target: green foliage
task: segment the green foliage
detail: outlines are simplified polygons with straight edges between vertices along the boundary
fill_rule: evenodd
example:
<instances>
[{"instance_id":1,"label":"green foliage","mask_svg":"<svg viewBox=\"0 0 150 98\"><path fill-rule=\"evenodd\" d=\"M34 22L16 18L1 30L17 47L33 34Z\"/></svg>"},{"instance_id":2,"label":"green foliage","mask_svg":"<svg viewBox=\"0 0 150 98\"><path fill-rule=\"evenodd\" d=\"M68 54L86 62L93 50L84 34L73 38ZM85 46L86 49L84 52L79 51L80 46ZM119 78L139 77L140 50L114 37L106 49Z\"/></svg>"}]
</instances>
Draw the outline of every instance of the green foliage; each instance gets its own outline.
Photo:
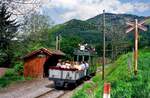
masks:
<instances>
[{"instance_id":1,"label":"green foliage","mask_svg":"<svg viewBox=\"0 0 150 98\"><path fill-rule=\"evenodd\" d=\"M92 87L92 84L90 83L86 83L83 85L83 89L81 89L74 94L72 98L89 98L91 97L88 97L88 95L86 91L87 90ZM79 97L79 96L80 96L81 97Z\"/></svg>"},{"instance_id":2,"label":"green foliage","mask_svg":"<svg viewBox=\"0 0 150 98\"><path fill-rule=\"evenodd\" d=\"M6 53L3 52L2 53L0 48L0 52L0 62L5 61L6 61L6 64L4 65L11 65L11 67L14 67L17 62L18 64L18 59L19 61L20 57L26 56L25 55L30 52L44 47L47 48L51 47L50 42L51 44L51 34L48 33L49 31L50 26L49 25L47 20L49 19L45 16L37 15L36 13L36 19L40 20L39 21L39 23L35 25L36 27L37 28L32 27L34 26L34 23L33 23L29 20L26 21L27 23L27 24L23 26L26 26L23 31L24 31L23 33L19 33L18 37L17 35L17 40L12 40L11 44L9 45L12 46L8 49L7 50L9 54L9 58L11 59L8 59L8 55L7 57ZM30 15L29 14L29 17L26 19L30 19L34 17L30 17ZM33 21L36 23L38 21L32 20ZM22 72L18 72L21 74L22 74ZM30 22L29 25L28 22L29 22ZM26 28L29 27L31 28ZM0 64L1 66L1 62ZM10 64L7 64L8 63Z\"/></svg>"},{"instance_id":3,"label":"green foliage","mask_svg":"<svg viewBox=\"0 0 150 98\"><path fill-rule=\"evenodd\" d=\"M89 65L88 72L89 73L93 73L93 75L96 71L97 67L96 65L91 65L90 67Z\"/></svg>"},{"instance_id":4,"label":"green foliage","mask_svg":"<svg viewBox=\"0 0 150 98\"><path fill-rule=\"evenodd\" d=\"M11 16L11 14L8 9L4 3L0 2L0 58L3 58L1 59L0 60L0 66L4 64L5 63L9 64L11 61L11 57L12 59L13 55L11 47L11 43L12 43L14 38L16 37L19 24L18 26L15 20L10 20Z\"/></svg>"},{"instance_id":5,"label":"green foliage","mask_svg":"<svg viewBox=\"0 0 150 98\"><path fill-rule=\"evenodd\" d=\"M147 19L146 22L146 24L150 24L150 19Z\"/></svg>"},{"instance_id":6,"label":"green foliage","mask_svg":"<svg viewBox=\"0 0 150 98\"><path fill-rule=\"evenodd\" d=\"M88 96L85 91L81 90L80 90L74 94L72 98L88 98Z\"/></svg>"},{"instance_id":7,"label":"green foliage","mask_svg":"<svg viewBox=\"0 0 150 98\"><path fill-rule=\"evenodd\" d=\"M67 56L69 59L73 59L72 56L73 58L73 53L75 48L78 48L78 44L81 43L81 38L76 36L72 36L74 37L66 38L62 39L61 46L61 50L67 54Z\"/></svg>"},{"instance_id":8,"label":"green foliage","mask_svg":"<svg viewBox=\"0 0 150 98\"><path fill-rule=\"evenodd\" d=\"M4 77L5 75L5 77L16 76L17 75L14 69L8 69L5 73Z\"/></svg>"},{"instance_id":9,"label":"green foliage","mask_svg":"<svg viewBox=\"0 0 150 98\"><path fill-rule=\"evenodd\" d=\"M16 62L14 68L15 72L19 74L17 75L23 75L23 62Z\"/></svg>"},{"instance_id":10,"label":"green foliage","mask_svg":"<svg viewBox=\"0 0 150 98\"><path fill-rule=\"evenodd\" d=\"M150 96L149 92L150 90L150 72L149 74L150 69L149 67L150 63L149 58L150 60L149 54L150 56L150 51L146 49L147 50L141 50L139 54L138 69L138 75L135 77L133 73L133 65L131 62L132 66L130 71L127 63L129 58L132 58L132 53L129 53L120 57L115 63L110 66L105 71L105 79L103 82L101 79L101 74L99 74L92 78L94 85L97 85L98 83L98 89L92 91L92 94L94 94L94 97L88 94L84 95L87 96L90 98L102 98L103 94L103 89L104 81L106 82L110 82L111 84L111 98L149 98ZM79 94L74 94L77 95L75 96L80 98L79 92L75 92ZM80 89L83 90L84 88Z\"/></svg>"},{"instance_id":11,"label":"green foliage","mask_svg":"<svg viewBox=\"0 0 150 98\"><path fill-rule=\"evenodd\" d=\"M25 80L23 76L19 76L17 72L16 74L16 71L13 69L8 69L5 74L5 75L0 78L0 88L1 88L5 87L14 82L20 81L24 81Z\"/></svg>"},{"instance_id":12,"label":"green foliage","mask_svg":"<svg viewBox=\"0 0 150 98\"><path fill-rule=\"evenodd\" d=\"M95 76L92 78L92 81L95 83L97 83L101 80L101 76L99 74Z\"/></svg>"},{"instance_id":13,"label":"green foliage","mask_svg":"<svg viewBox=\"0 0 150 98\"><path fill-rule=\"evenodd\" d=\"M130 57L132 56L131 53L120 57L115 63L116 68L111 70L114 70L109 72L112 72L107 77L106 81L107 81L111 82L112 86L112 90L111 95L112 93L112 98L121 98L119 97L128 98L147 98L149 97L149 93L148 93L150 88L149 88L145 85L148 85L147 82L150 82L149 78L148 74L149 76L148 70L150 70L148 67L148 66L150 62L146 59L150 59L148 55L150 55L150 53L148 52L140 52L138 64L138 76L136 77L134 77L133 72L133 67L131 70L132 73L130 73L128 67L127 63L128 57Z\"/></svg>"},{"instance_id":14,"label":"green foliage","mask_svg":"<svg viewBox=\"0 0 150 98\"><path fill-rule=\"evenodd\" d=\"M39 43L30 43L28 46L27 52L28 51L29 52L42 48L42 45Z\"/></svg>"}]
</instances>

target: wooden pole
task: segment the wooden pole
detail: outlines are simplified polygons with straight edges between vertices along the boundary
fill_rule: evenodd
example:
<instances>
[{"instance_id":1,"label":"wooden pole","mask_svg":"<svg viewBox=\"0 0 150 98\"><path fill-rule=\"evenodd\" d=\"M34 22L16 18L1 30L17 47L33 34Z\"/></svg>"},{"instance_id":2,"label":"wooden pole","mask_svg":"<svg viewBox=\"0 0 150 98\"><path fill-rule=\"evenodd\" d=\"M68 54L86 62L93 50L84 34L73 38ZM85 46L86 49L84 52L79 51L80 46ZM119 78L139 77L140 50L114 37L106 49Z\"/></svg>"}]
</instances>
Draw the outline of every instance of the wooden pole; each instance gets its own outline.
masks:
<instances>
[{"instance_id":1,"label":"wooden pole","mask_svg":"<svg viewBox=\"0 0 150 98\"><path fill-rule=\"evenodd\" d=\"M102 80L104 80L104 72L105 60L105 10L103 10L103 59L102 72Z\"/></svg>"},{"instance_id":2,"label":"wooden pole","mask_svg":"<svg viewBox=\"0 0 150 98\"><path fill-rule=\"evenodd\" d=\"M59 33L58 38L58 50L60 50L61 44L60 45L61 41L60 43L61 39L61 35Z\"/></svg>"},{"instance_id":3,"label":"wooden pole","mask_svg":"<svg viewBox=\"0 0 150 98\"><path fill-rule=\"evenodd\" d=\"M127 29L126 33L131 32L129 31L135 30L134 35L135 39L135 43L133 44L135 44L134 49L134 73L136 77L138 70L138 29L140 29L144 31L147 31L147 28L143 26L145 25L143 25L145 21L138 22L138 21L136 18L134 23L130 22L125 23L129 26L131 27L128 29Z\"/></svg>"},{"instance_id":4,"label":"wooden pole","mask_svg":"<svg viewBox=\"0 0 150 98\"><path fill-rule=\"evenodd\" d=\"M137 71L138 61L138 21L139 20L135 19L135 44L134 57L134 74L137 75Z\"/></svg>"},{"instance_id":5,"label":"wooden pole","mask_svg":"<svg viewBox=\"0 0 150 98\"><path fill-rule=\"evenodd\" d=\"M58 50L58 36L56 36L56 50Z\"/></svg>"}]
</instances>

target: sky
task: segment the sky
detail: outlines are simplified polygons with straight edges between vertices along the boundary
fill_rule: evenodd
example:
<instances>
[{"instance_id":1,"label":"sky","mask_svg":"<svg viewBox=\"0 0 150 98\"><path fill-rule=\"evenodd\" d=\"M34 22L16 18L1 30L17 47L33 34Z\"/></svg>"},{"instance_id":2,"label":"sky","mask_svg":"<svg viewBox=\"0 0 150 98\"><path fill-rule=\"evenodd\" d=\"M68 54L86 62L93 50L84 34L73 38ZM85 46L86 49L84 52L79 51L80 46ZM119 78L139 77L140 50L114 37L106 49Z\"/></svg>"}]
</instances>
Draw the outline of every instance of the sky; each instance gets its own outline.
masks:
<instances>
[{"instance_id":1,"label":"sky","mask_svg":"<svg viewBox=\"0 0 150 98\"><path fill-rule=\"evenodd\" d=\"M76 19L85 20L93 17L97 15L102 13L105 8L106 13L107 12L110 13L123 14L123 13L139 15L140 16L150 16L150 0L42 0L43 4L42 8L40 9L42 14L49 15L56 24L58 24L63 23L72 19Z\"/></svg>"}]
</instances>

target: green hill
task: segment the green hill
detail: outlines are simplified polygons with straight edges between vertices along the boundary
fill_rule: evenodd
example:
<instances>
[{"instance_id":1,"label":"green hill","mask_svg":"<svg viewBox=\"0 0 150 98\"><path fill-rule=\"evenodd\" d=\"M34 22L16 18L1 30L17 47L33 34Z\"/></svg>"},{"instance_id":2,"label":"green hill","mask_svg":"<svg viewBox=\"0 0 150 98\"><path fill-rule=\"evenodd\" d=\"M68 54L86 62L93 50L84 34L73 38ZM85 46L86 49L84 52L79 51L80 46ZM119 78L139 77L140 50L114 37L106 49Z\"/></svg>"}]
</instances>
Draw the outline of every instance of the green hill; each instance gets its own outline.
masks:
<instances>
[{"instance_id":1,"label":"green hill","mask_svg":"<svg viewBox=\"0 0 150 98\"><path fill-rule=\"evenodd\" d=\"M82 38L83 42L85 42L91 44L95 46L96 45L101 45L103 37L102 38L103 25L102 27L103 21L103 15L101 14L94 17L84 21L80 20L73 19L63 24L59 25L58 25L54 27L50 30L50 33L52 33L53 38L58 34L56 33L61 33L62 37L65 38L74 36L78 36L78 37ZM134 21L134 19L142 20L147 17L141 16L139 16L127 14L116 14L106 13L106 40L109 41L115 40L115 42L126 41L131 41L133 38L133 34L126 34L125 31L126 27L127 27L125 23L127 21ZM143 37L150 35L149 32L150 34L149 30L148 33ZM146 40L150 41L150 37L149 40L147 38ZM111 43L110 41L109 43Z\"/></svg>"},{"instance_id":2,"label":"green hill","mask_svg":"<svg viewBox=\"0 0 150 98\"><path fill-rule=\"evenodd\" d=\"M150 50L143 50L139 52L138 70L138 74L136 78L133 73L133 69L132 66L130 71L128 65L128 60L132 58L132 53L130 53L123 55L113 64L108 68L105 71L105 79L103 82L101 79L101 75L99 74L92 79L93 81L94 82L84 84L83 88L78 91L74 94L73 98L102 98L103 92L103 87L104 81L106 82L110 82L111 84L111 98L150 98L150 92L149 94L150 88L150 55Z\"/></svg>"},{"instance_id":3,"label":"green hill","mask_svg":"<svg viewBox=\"0 0 150 98\"><path fill-rule=\"evenodd\" d=\"M105 13L106 24L109 24L111 21L112 25L113 23L117 23L118 25L123 24L123 26L125 22L128 21L133 21L135 19L142 20L146 17L142 16L138 16L130 14L119 14ZM92 18L87 20L89 22L94 23L92 24L97 24L97 25L102 23L103 19L103 14L99 14L101 15L98 15Z\"/></svg>"},{"instance_id":4,"label":"green hill","mask_svg":"<svg viewBox=\"0 0 150 98\"><path fill-rule=\"evenodd\" d=\"M74 35L74 34L78 36L84 37L82 38L86 40L84 41L88 41L84 35L89 33L89 35L91 35L95 36L95 39L100 39L98 38L102 36L101 35L97 36L97 35L102 33L102 27L103 15L101 14L99 15L98 15L94 17L84 21L75 19L73 19L65 23L52 28L53 29L55 29L55 31L52 30L54 34L55 33L60 33L61 31L62 35L62 36L66 36L67 35L68 37ZM141 16L139 16L127 14L116 14L106 13L106 27L109 31L110 26L115 28L116 26L120 27L121 25L123 29L124 28L127 26L125 26L125 22L130 21L134 21L134 19L142 20L147 17ZM92 36L91 37L87 38L92 40L93 39ZM57 31L56 28L57 27L59 27L61 28L57 28ZM94 43L93 40L92 42ZM122 32L124 32L123 30Z\"/></svg>"}]
</instances>

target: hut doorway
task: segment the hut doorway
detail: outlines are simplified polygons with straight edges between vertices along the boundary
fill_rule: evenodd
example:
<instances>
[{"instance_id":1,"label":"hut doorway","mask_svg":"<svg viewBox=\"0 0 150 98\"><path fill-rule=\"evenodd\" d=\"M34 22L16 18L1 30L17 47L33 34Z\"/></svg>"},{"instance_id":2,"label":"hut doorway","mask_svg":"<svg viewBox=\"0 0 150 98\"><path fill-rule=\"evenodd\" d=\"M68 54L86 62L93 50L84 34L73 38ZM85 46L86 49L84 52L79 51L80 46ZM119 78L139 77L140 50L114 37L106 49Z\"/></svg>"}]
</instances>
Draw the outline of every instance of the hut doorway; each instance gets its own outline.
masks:
<instances>
[{"instance_id":1,"label":"hut doorway","mask_svg":"<svg viewBox=\"0 0 150 98\"><path fill-rule=\"evenodd\" d=\"M43 77L48 77L49 75L49 67L52 66L56 66L59 58L57 57L59 56L52 55L54 56L50 56L46 61L43 67L45 68L43 68L44 70Z\"/></svg>"}]
</instances>

